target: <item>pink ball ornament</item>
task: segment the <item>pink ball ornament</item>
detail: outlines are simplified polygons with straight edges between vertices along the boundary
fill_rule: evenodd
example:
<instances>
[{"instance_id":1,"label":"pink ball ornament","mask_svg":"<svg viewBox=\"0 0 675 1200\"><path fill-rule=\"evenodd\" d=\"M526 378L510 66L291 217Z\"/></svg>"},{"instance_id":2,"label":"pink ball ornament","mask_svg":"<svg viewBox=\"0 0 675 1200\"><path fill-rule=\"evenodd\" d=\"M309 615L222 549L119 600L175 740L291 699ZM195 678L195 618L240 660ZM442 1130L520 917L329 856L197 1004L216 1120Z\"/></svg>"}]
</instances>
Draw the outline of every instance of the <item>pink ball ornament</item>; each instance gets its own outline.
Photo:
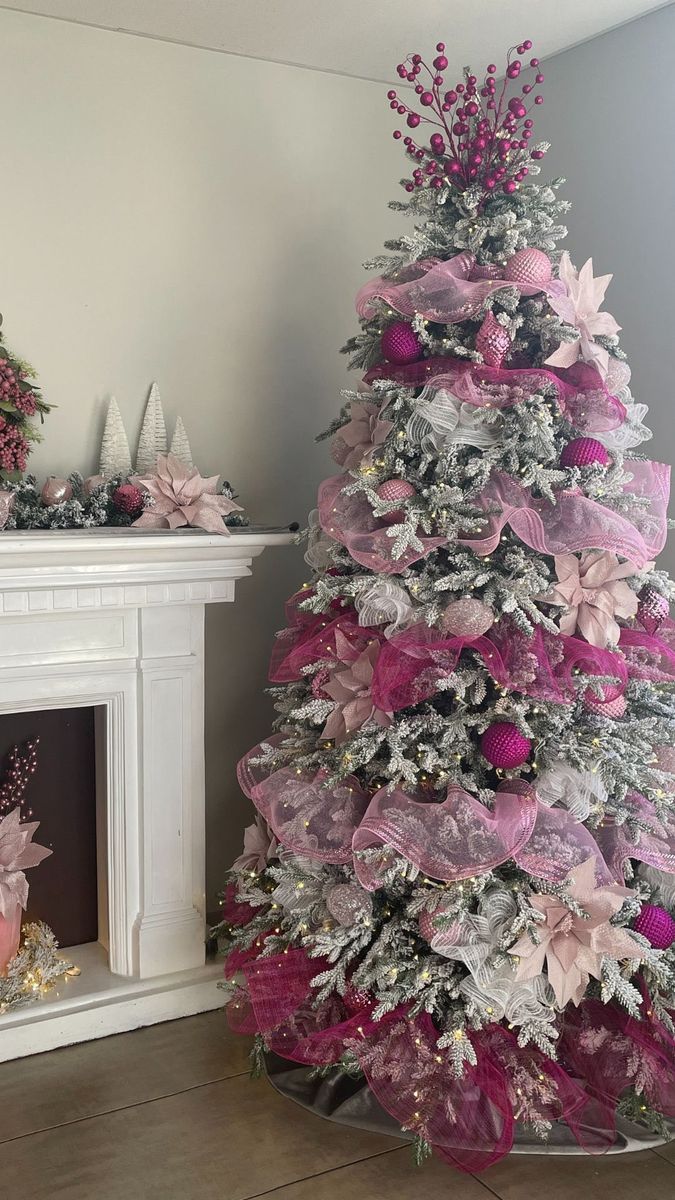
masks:
<instances>
[{"instance_id":1,"label":"pink ball ornament","mask_svg":"<svg viewBox=\"0 0 675 1200\"><path fill-rule=\"evenodd\" d=\"M98 474L87 477L84 481L82 487L83 494L87 497L91 496L96 489L106 482L105 476L99 474Z\"/></svg>"},{"instance_id":2,"label":"pink ball ornament","mask_svg":"<svg viewBox=\"0 0 675 1200\"><path fill-rule=\"evenodd\" d=\"M476 336L475 347L481 354L486 365L500 368L511 346L511 339L508 332L496 319L492 311L488 311Z\"/></svg>"},{"instance_id":3,"label":"pink ball ornament","mask_svg":"<svg viewBox=\"0 0 675 1200\"><path fill-rule=\"evenodd\" d=\"M408 323L404 321L396 321L386 328L381 339L381 350L385 360L396 365L404 365L418 361L422 353L422 348L418 336Z\"/></svg>"},{"instance_id":4,"label":"pink ball ornament","mask_svg":"<svg viewBox=\"0 0 675 1200\"><path fill-rule=\"evenodd\" d=\"M379 485L376 490L378 497L387 502L401 501L409 499L417 493L414 486L404 479L390 479ZM385 514L381 519L387 524L395 524L401 522L406 514L400 509Z\"/></svg>"},{"instance_id":5,"label":"pink ball ornament","mask_svg":"<svg viewBox=\"0 0 675 1200\"><path fill-rule=\"evenodd\" d=\"M650 635L655 634L669 614L669 605L667 600L654 588L648 585L639 592L639 603L636 616L638 621Z\"/></svg>"},{"instance_id":6,"label":"pink ball ornament","mask_svg":"<svg viewBox=\"0 0 675 1200\"><path fill-rule=\"evenodd\" d=\"M476 598L466 597L451 602L447 606L440 620L440 626L444 633L454 636L458 636L475 638L484 635L494 622L494 614L488 606Z\"/></svg>"},{"instance_id":7,"label":"pink ball ornament","mask_svg":"<svg viewBox=\"0 0 675 1200\"><path fill-rule=\"evenodd\" d=\"M113 503L118 511L133 518L133 517L139 517L144 507L144 494L138 487L132 484L124 484L114 490L112 498Z\"/></svg>"},{"instance_id":8,"label":"pink ball ornament","mask_svg":"<svg viewBox=\"0 0 675 1200\"><path fill-rule=\"evenodd\" d=\"M513 723L504 721L498 721L488 727L482 736L480 745L482 754L493 766L503 769L509 769L518 767L524 764L529 757L531 750L531 741L523 735Z\"/></svg>"},{"instance_id":9,"label":"pink ball ornament","mask_svg":"<svg viewBox=\"0 0 675 1200\"><path fill-rule=\"evenodd\" d=\"M543 287L550 282L552 275L552 267L551 262L547 254L541 250L533 247L528 247L518 251L507 261L504 271L504 279L517 284Z\"/></svg>"},{"instance_id":10,"label":"pink ball ornament","mask_svg":"<svg viewBox=\"0 0 675 1200\"><path fill-rule=\"evenodd\" d=\"M596 439L588 437L582 437L571 440L564 448L560 457L560 465L565 468L580 467L585 467L593 465L607 466L611 461L610 455L604 445Z\"/></svg>"},{"instance_id":11,"label":"pink ball ornament","mask_svg":"<svg viewBox=\"0 0 675 1200\"><path fill-rule=\"evenodd\" d=\"M584 694L583 699L584 706L588 711L607 718L616 720L620 718L625 714L627 705L626 704L625 696L621 694L610 700L605 700L589 687Z\"/></svg>"},{"instance_id":12,"label":"pink ball ornament","mask_svg":"<svg viewBox=\"0 0 675 1200\"><path fill-rule=\"evenodd\" d=\"M73 494L73 487L67 479L54 476L50 476L45 483L42 489L41 496L43 505L47 507L54 507L64 503L71 499Z\"/></svg>"},{"instance_id":13,"label":"pink ball ornament","mask_svg":"<svg viewBox=\"0 0 675 1200\"><path fill-rule=\"evenodd\" d=\"M664 950L668 949L675 941L675 921L669 912L662 907L650 904L644 904L633 924L634 930L645 937L654 948Z\"/></svg>"}]
</instances>

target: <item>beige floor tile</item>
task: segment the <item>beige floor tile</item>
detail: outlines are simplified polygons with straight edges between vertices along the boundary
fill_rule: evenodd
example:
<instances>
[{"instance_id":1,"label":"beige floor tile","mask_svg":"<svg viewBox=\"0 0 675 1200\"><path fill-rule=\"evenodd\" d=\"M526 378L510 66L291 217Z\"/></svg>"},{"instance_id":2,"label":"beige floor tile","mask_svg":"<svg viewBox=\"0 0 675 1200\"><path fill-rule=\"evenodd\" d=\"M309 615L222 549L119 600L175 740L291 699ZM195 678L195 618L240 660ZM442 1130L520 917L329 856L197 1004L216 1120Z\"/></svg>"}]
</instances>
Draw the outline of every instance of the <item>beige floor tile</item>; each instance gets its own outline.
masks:
<instances>
[{"instance_id":1,"label":"beige floor tile","mask_svg":"<svg viewBox=\"0 0 675 1200\"><path fill-rule=\"evenodd\" d=\"M278 1189L268 1200L340 1200L344 1197L356 1197L360 1200L413 1200L417 1197L427 1200L493 1200L493 1194L476 1179L452 1170L435 1158L430 1160L421 1169L414 1165L410 1147L406 1147Z\"/></svg>"},{"instance_id":2,"label":"beige floor tile","mask_svg":"<svg viewBox=\"0 0 675 1200\"><path fill-rule=\"evenodd\" d=\"M661 1147L657 1148L654 1152L658 1155L675 1164L675 1141L671 1141L671 1142Z\"/></svg>"},{"instance_id":3,"label":"beige floor tile","mask_svg":"<svg viewBox=\"0 0 675 1200\"><path fill-rule=\"evenodd\" d=\"M216 1200L240 1200L393 1148L391 1138L339 1127L315 1117L277 1095L265 1080L253 1082L242 1075L177 1095L6 1142L2 1149L2 1180L7 1195L28 1196L33 1200Z\"/></svg>"},{"instance_id":4,"label":"beige floor tile","mask_svg":"<svg viewBox=\"0 0 675 1200\"><path fill-rule=\"evenodd\" d=\"M3 1099L0 1121L0 1142L53 1126L181 1091L194 1086L248 1071L248 1042L229 1033L224 1012L216 1011L22 1059L0 1065L0 1095Z\"/></svg>"},{"instance_id":5,"label":"beige floor tile","mask_svg":"<svg viewBox=\"0 0 675 1200\"><path fill-rule=\"evenodd\" d=\"M675 1166L649 1151L606 1157L585 1156L513 1156L485 1172L480 1178L501 1200L531 1200L536 1195L544 1195L547 1200L671 1200L675 1195Z\"/></svg>"}]
</instances>

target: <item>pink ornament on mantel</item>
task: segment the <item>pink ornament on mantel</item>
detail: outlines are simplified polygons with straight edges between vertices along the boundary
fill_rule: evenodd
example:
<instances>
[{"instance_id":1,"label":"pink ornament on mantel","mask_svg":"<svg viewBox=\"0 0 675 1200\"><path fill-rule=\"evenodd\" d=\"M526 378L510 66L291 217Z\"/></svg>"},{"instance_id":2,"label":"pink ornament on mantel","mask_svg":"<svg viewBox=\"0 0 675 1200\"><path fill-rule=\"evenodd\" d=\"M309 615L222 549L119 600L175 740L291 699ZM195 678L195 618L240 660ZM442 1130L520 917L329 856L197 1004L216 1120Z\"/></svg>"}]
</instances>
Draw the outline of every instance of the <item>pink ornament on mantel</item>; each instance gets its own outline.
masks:
<instances>
[{"instance_id":1,"label":"pink ornament on mantel","mask_svg":"<svg viewBox=\"0 0 675 1200\"><path fill-rule=\"evenodd\" d=\"M675 942L675 921L670 913L662 907L650 904L644 904L633 924L633 928L645 938L655 949L666 950Z\"/></svg>"},{"instance_id":2,"label":"pink ornament on mantel","mask_svg":"<svg viewBox=\"0 0 675 1200\"><path fill-rule=\"evenodd\" d=\"M531 741L522 734L515 724L505 721L498 721L488 727L481 739L481 753L495 768L508 769L517 768L525 763L529 757L531 750Z\"/></svg>"},{"instance_id":3,"label":"pink ornament on mantel","mask_svg":"<svg viewBox=\"0 0 675 1200\"><path fill-rule=\"evenodd\" d=\"M669 605L667 600L654 588L648 585L640 591L638 598L638 607L636 615L638 621L649 634L653 636L658 630L669 614Z\"/></svg>"},{"instance_id":4,"label":"pink ornament on mantel","mask_svg":"<svg viewBox=\"0 0 675 1200\"><path fill-rule=\"evenodd\" d=\"M408 499L417 494L414 486L404 479L392 479L384 482L377 487L376 491L379 498L386 502L403 501ZM380 518L387 524L396 524L404 520L405 514L403 510L395 510L384 515Z\"/></svg>"},{"instance_id":5,"label":"pink ornament on mantel","mask_svg":"<svg viewBox=\"0 0 675 1200\"><path fill-rule=\"evenodd\" d=\"M476 336L475 345L477 350L482 356L485 364L492 367L500 368L511 346L511 338L507 330L499 323L490 309L486 314Z\"/></svg>"},{"instance_id":6,"label":"pink ornament on mantel","mask_svg":"<svg viewBox=\"0 0 675 1200\"><path fill-rule=\"evenodd\" d=\"M83 482L82 489L83 493L86 497L90 497L96 489L106 482L105 476L99 474L98 474L87 477Z\"/></svg>"},{"instance_id":7,"label":"pink ornament on mantel","mask_svg":"<svg viewBox=\"0 0 675 1200\"><path fill-rule=\"evenodd\" d=\"M595 465L605 467L610 464L611 458L605 446L599 440L589 437L581 437L571 440L564 448L560 457L560 465L565 468L584 467Z\"/></svg>"},{"instance_id":8,"label":"pink ornament on mantel","mask_svg":"<svg viewBox=\"0 0 675 1200\"><path fill-rule=\"evenodd\" d=\"M50 476L45 483L42 489L41 498L43 505L47 507L54 507L64 503L71 499L73 494L73 490L72 486L68 480L64 478L54 476Z\"/></svg>"},{"instance_id":9,"label":"pink ornament on mantel","mask_svg":"<svg viewBox=\"0 0 675 1200\"><path fill-rule=\"evenodd\" d=\"M503 279L521 285L536 286L541 285L542 289L551 281L552 273L551 261L546 253L534 247L530 247L518 250L507 262L504 270Z\"/></svg>"},{"instance_id":10,"label":"pink ornament on mantel","mask_svg":"<svg viewBox=\"0 0 675 1200\"><path fill-rule=\"evenodd\" d=\"M422 354L422 347L417 335L408 322L402 321L396 321L387 327L382 335L381 342L381 348L384 359L388 362L395 365L405 365L418 361Z\"/></svg>"}]
</instances>

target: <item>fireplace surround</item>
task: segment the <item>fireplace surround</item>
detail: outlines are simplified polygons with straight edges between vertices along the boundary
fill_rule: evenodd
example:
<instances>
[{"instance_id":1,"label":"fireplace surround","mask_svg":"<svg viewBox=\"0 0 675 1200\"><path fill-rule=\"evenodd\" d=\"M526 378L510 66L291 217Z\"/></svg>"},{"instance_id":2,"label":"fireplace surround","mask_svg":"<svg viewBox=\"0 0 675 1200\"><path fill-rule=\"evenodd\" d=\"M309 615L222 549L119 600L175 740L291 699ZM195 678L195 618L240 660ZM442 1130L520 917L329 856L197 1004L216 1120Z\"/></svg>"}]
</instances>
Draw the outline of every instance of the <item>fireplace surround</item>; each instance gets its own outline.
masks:
<instances>
[{"instance_id":1,"label":"fireplace surround","mask_svg":"<svg viewBox=\"0 0 675 1200\"><path fill-rule=\"evenodd\" d=\"M205 961L204 735L204 605L234 601L236 580L251 574L251 562L267 547L291 543L292 534L242 530L227 538L198 531L131 533L125 530L4 533L0 536L0 713L93 706L96 714L97 770L98 941L63 951L82 971L34 1004L0 1015L0 1061L220 1006L222 1000L215 983L222 967Z\"/></svg>"}]
</instances>

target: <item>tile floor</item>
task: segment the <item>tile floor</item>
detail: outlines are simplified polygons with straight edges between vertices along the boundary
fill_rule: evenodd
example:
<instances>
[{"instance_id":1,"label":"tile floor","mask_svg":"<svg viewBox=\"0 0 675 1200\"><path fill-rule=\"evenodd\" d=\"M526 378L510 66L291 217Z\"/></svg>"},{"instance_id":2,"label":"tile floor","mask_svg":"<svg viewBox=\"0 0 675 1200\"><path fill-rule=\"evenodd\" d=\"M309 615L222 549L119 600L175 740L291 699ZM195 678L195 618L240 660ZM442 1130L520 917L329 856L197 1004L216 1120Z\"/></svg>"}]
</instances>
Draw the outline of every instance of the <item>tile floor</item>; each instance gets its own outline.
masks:
<instances>
[{"instance_id":1,"label":"tile floor","mask_svg":"<svg viewBox=\"0 0 675 1200\"><path fill-rule=\"evenodd\" d=\"M216 1012L0 1065L0 1195L38 1200L244 1200L271 1195L276 1200L336 1200L352 1196L362 1200L495 1200L532 1200L537 1194L547 1200L675 1200L675 1143L659 1151L599 1160L590 1158L512 1157L476 1178L459 1175L434 1160L418 1171L412 1164L409 1147L382 1136L345 1129L312 1116L278 1096L264 1080L249 1081L246 1044L228 1034L223 1013Z\"/></svg>"}]
</instances>

